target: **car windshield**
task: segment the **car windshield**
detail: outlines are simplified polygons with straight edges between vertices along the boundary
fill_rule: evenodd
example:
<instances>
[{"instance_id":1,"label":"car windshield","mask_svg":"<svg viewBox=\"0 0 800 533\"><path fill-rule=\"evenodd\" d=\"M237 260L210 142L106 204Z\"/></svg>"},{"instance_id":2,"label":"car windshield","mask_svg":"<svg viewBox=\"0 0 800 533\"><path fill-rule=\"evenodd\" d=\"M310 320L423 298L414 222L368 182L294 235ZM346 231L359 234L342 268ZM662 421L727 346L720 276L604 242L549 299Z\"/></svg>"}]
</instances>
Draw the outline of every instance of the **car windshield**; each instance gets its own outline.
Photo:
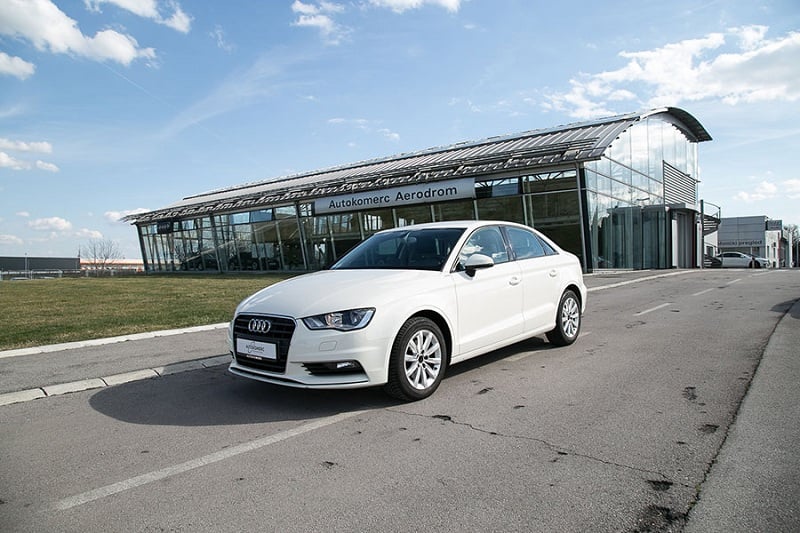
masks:
<instances>
[{"instance_id":1,"label":"car windshield","mask_svg":"<svg viewBox=\"0 0 800 533\"><path fill-rule=\"evenodd\" d=\"M431 228L403 231L393 231L374 235L364 241L349 252L330 268L334 270L351 269L384 269L441 270L464 229L458 228Z\"/></svg>"}]
</instances>

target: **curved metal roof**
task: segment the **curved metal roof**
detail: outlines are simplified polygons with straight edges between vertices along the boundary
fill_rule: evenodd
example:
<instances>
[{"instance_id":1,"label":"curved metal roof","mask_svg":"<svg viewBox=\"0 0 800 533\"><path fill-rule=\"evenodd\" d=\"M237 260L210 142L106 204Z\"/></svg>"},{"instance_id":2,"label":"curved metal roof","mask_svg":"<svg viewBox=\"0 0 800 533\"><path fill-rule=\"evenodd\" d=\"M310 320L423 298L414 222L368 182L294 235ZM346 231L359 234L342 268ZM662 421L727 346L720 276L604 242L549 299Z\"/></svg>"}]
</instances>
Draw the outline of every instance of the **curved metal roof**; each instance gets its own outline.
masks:
<instances>
[{"instance_id":1,"label":"curved metal roof","mask_svg":"<svg viewBox=\"0 0 800 533\"><path fill-rule=\"evenodd\" d=\"M328 195L469 176L484 175L519 169L533 169L598 159L618 136L638 121L657 115L679 127L691 142L708 141L712 138L696 118L680 108L665 107L643 112L633 113L573 124L468 142L360 162L222 189L191 196L164 208L146 213L130 215L124 219L133 223L144 223L220 212L262 208L294 201L307 201Z\"/></svg>"}]
</instances>

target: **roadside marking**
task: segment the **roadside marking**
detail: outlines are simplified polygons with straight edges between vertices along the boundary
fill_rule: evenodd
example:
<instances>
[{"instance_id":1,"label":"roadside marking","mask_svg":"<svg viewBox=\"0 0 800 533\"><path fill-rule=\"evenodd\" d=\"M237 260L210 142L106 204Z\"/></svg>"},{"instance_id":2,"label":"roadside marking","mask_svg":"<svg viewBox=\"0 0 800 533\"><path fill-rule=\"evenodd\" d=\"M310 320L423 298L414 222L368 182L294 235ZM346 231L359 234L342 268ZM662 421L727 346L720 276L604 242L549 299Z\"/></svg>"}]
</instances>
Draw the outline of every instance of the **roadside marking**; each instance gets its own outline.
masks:
<instances>
[{"instance_id":1,"label":"roadside marking","mask_svg":"<svg viewBox=\"0 0 800 533\"><path fill-rule=\"evenodd\" d=\"M297 427L255 440L176 465L158 470L73 496L59 501L54 504L54 509L63 511L144 485L218 462L241 454L259 449L345 420L352 417L368 412L366 409L360 411L346 412L315 420Z\"/></svg>"},{"instance_id":2,"label":"roadside marking","mask_svg":"<svg viewBox=\"0 0 800 533\"><path fill-rule=\"evenodd\" d=\"M670 303L666 303L659 305L650 309L636 313L635 312L634 316L641 316L668 306L673 305Z\"/></svg>"},{"instance_id":3,"label":"roadside marking","mask_svg":"<svg viewBox=\"0 0 800 533\"><path fill-rule=\"evenodd\" d=\"M692 294L692 296L699 296L705 294L714 290L714 288L709 288L702 291Z\"/></svg>"},{"instance_id":4,"label":"roadside marking","mask_svg":"<svg viewBox=\"0 0 800 533\"><path fill-rule=\"evenodd\" d=\"M587 292L593 292L606 289L615 288L639 282L668 277L689 274L689 273L702 272L702 270L685 270L683 271L671 272L666 274L662 274L644 277L626 281L605 285L589 288L587 288Z\"/></svg>"},{"instance_id":5,"label":"roadside marking","mask_svg":"<svg viewBox=\"0 0 800 533\"><path fill-rule=\"evenodd\" d=\"M741 281L741 278L740 278L733 280L725 284L727 285L731 285Z\"/></svg>"}]
</instances>

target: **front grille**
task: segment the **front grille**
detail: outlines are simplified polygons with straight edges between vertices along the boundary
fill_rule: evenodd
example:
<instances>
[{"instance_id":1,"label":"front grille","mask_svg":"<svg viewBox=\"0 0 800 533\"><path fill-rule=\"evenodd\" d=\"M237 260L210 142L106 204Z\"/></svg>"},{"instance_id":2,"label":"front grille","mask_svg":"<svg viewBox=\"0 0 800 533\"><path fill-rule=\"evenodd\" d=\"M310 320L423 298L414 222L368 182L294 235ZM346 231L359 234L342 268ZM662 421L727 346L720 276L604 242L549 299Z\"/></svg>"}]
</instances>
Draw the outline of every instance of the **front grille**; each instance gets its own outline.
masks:
<instances>
[{"instance_id":1,"label":"front grille","mask_svg":"<svg viewBox=\"0 0 800 533\"><path fill-rule=\"evenodd\" d=\"M295 328L295 322L289 318L261 315L242 314L236 317L234 324L234 347L238 338L276 344L277 360L260 359L254 359L235 353L236 363L242 366L274 373L285 373L289 348ZM253 334L248 329L248 323L254 318L269 320L271 326L267 334Z\"/></svg>"}]
</instances>

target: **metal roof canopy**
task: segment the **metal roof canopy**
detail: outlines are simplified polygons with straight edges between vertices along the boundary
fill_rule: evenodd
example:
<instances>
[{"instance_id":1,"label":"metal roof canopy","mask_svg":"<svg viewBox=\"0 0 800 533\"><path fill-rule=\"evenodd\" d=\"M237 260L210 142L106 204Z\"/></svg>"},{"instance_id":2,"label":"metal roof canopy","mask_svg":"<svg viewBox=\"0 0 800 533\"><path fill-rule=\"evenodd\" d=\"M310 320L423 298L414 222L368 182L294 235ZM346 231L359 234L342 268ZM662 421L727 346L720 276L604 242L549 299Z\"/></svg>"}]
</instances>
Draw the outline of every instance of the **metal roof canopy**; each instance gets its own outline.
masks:
<instances>
[{"instance_id":1,"label":"metal roof canopy","mask_svg":"<svg viewBox=\"0 0 800 533\"><path fill-rule=\"evenodd\" d=\"M654 116L660 116L677 127L693 142L709 141L711 137L698 120L681 108L665 107L643 112L633 113L546 129L495 137L376 159L264 181L250 183L191 196L164 208L150 212L130 215L122 219L134 223L145 223L229 211L262 208L299 201L306 201L330 195L378 189L407 184L438 181L469 176L595 160L599 158L616 138L636 122Z\"/></svg>"}]
</instances>

